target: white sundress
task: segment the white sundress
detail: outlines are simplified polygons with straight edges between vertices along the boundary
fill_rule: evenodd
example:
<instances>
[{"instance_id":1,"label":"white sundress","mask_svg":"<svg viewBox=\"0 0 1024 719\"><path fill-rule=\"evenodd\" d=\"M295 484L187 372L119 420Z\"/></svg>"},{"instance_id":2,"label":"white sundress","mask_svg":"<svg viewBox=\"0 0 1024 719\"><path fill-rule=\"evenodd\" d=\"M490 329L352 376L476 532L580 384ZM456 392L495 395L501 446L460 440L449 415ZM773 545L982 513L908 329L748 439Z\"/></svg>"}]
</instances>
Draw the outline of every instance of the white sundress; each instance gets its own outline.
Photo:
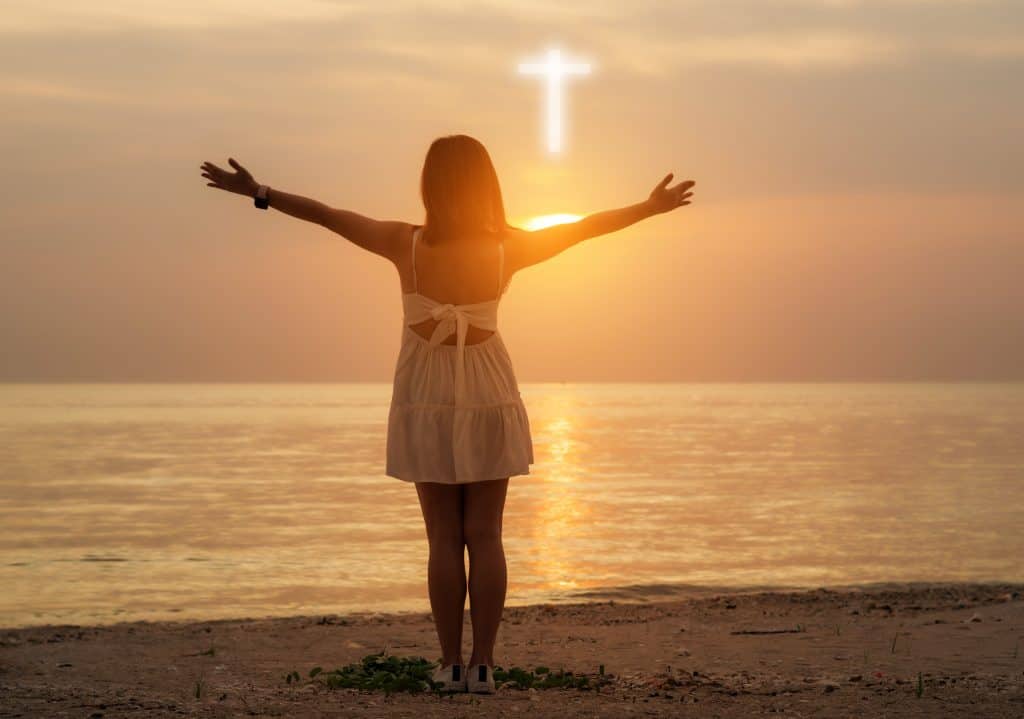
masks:
<instances>
[{"instance_id":1,"label":"white sundress","mask_svg":"<svg viewBox=\"0 0 1024 719\"><path fill-rule=\"evenodd\" d=\"M497 306L508 285L503 278L504 246L500 244L497 298L486 302L456 305L438 302L418 293L415 264L415 248L423 227L415 228L411 245L413 292L402 295L404 313L401 345L396 367L388 421L386 451L386 475L406 481L461 484L527 474L534 459L529 422L508 352L497 329ZM439 320L429 341L409 327L430 318ZM465 339L469 324L493 333L481 342L466 345ZM454 332L457 338L454 346L441 343Z\"/></svg>"}]
</instances>

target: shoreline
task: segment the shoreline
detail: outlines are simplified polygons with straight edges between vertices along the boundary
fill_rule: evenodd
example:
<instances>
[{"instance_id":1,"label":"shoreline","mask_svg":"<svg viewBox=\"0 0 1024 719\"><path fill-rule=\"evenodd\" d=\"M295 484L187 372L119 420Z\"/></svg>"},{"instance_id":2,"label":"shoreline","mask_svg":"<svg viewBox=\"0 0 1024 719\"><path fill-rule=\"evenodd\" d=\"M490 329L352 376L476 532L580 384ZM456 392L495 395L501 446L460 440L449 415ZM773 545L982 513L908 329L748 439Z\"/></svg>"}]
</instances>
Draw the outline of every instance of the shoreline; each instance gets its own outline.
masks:
<instances>
[{"instance_id":1,"label":"shoreline","mask_svg":"<svg viewBox=\"0 0 1024 719\"><path fill-rule=\"evenodd\" d=\"M506 609L545 606L560 607L591 604L640 605L703 599L716 596L741 596L753 594L780 594L818 592L843 592L853 594L878 591L913 591L938 587L1024 587L1024 581L1006 580L971 580L965 581L931 580L902 581L887 580L871 582L803 586L762 584L748 585L710 585L659 583L597 587L531 601L506 602ZM111 618L94 621L60 621L53 618L24 624L0 624L0 634L32 629L77 629L111 627L126 625L169 625L208 624L230 622L305 619L324 616L360 618L380 616L396 617L430 615L429 602L423 598L424 609L398 609L384 610L358 609L331 611L300 611L291 613L245 614L207 616L178 609L163 610L152 617ZM467 596L466 613L470 609Z\"/></svg>"},{"instance_id":2,"label":"shoreline","mask_svg":"<svg viewBox=\"0 0 1024 719\"><path fill-rule=\"evenodd\" d=\"M848 716L853 708L860 715L1016 717L1024 710L1024 583L909 583L887 582L878 588L713 592L706 596L637 602L616 600L507 606L494 653L498 666L547 667L596 676L602 664L610 681L599 690L501 688L494 696L389 695L328 688L306 677L315 665L331 670L378 652L437 660L439 651L429 612L375 612L197 621L145 620L93 626L55 624L0 629L0 708L10 716L231 716L248 713L288 716L448 716L456 707L462 716L565 715L742 716L800 708L820 716ZM468 607L464 627L464 651L472 645ZM304 679L291 685L283 677L293 670Z\"/></svg>"}]
</instances>

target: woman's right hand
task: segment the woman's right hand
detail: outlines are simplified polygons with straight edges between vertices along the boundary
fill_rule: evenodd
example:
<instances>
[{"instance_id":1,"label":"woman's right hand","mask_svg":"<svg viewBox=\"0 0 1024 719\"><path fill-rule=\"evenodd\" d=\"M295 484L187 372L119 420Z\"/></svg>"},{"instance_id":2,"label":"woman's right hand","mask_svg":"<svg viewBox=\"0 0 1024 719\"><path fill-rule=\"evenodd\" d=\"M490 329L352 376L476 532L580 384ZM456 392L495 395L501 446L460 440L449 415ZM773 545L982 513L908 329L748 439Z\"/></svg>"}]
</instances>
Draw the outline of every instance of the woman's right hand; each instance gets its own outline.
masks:
<instances>
[{"instance_id":1,"label":"woman's right hand","mask_svg":"<svg viewBox=\"0 0 1024 719\"><path fill-rule=\"evenodd\" d=\"M694 194L690 190L695 185L695 181L689 180L681 182L673 187L666 187L672 178L674 173L669 173L651 192L646 202L654 214L659 214L690 204L689 198Z\"/></svg>"},{"instance_id":2,"label":"woman's right hand","mask_svg":"<svg viewBox=\"0 0 1024 719\"><path fill-rule=\"evenodd\" d=\"M252 197L260 185L248 170L242 166L232 158L228 158L228 162L237 171L233 173L219 167L213 163L208 161L201 164L202 176L210 180L206 185L234 193Z\"/></svg>"}]
</instances>

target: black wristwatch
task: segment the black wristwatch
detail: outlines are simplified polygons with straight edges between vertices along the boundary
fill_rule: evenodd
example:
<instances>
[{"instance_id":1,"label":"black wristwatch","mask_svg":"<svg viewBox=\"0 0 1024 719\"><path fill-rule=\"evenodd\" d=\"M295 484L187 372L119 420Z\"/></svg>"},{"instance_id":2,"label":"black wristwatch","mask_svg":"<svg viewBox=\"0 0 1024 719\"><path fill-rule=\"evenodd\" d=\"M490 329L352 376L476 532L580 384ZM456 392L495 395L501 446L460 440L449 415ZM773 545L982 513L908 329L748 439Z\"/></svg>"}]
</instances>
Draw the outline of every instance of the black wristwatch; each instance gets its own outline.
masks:
<instances>
[{"instance_id":1,"label":"black wristwatch","mask_svg":"<svg viewBox=\"0 0 1024 719\"><path fill-rule=\"evenodd\" d=\"M268 196L269 186L264 185L260 185L254 197L254 201L255 207L262 209L268 209L269 205Z\"/></svg>"}]
</instances>

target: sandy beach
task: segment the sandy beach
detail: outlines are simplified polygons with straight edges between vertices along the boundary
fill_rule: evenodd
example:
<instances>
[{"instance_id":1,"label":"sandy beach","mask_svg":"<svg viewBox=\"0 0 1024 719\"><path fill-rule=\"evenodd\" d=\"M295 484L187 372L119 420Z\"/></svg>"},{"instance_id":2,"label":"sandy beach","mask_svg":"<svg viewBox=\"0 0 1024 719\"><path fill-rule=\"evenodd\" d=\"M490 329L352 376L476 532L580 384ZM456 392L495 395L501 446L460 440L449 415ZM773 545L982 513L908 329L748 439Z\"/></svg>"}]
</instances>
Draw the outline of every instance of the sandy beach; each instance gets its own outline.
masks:
<instances>
[{"instance_id":1,"label":"sandy beach","mask_svg":"<svg viewBox=\"0 0 1024 719\"><path fill-rule=\"evenodd\" d=\"M377 652L437 660L436 639L429 613L359 614L198 622L138 622L104 626L44 626L0 630L0 716L29 717L309 716L314 717L668 716L741 717L769 714L800 716L1024 717L1024 584L927 584L791 591L721 593L681 600L635 603L609 602L507 607L496 651L499 666L546 667L598 677L603 664L606 679L598 690L500 688L496 695L388 694L329 688L308 674L317 665L329 671ZM294 670L302 679L288 684L284 677ZM467 611L466 646L471 636Z\"/></svg>"}]
</instances>

